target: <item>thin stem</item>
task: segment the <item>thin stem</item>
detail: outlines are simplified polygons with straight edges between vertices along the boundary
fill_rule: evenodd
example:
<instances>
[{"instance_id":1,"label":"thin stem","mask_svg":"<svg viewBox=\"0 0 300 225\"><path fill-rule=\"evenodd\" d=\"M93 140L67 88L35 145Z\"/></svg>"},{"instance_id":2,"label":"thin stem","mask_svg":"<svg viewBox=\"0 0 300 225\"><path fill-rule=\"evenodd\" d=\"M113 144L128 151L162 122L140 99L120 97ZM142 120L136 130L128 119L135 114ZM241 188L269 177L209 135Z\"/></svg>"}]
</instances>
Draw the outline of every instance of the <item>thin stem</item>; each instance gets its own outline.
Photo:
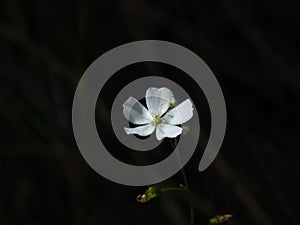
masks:
<instances>
[{"instance_id":1,"label":"thin stem","mask_svg":"<svg viewBox=\"0 0 300 225\"><path fill-rule=\"evenodd\" d=\"M190 208L190 225L194 225L194 204L192 195L188 182L186 174L184 168L182 168L181 171L184 182L185 188L186 186L186 191L188 196Z\"/></svg>"},{"instance_id":2,"label":"thin stem","mask_svg":"<svg viewBox=\"0 0 300 225\"><path fill-rule=\"evenodd\" d=\"M168 187L164 188L161 188L160 190L161 192L176 191L185 191L185 189L180 187Z\"/></svg>"},{"instance_id":3,"label":"thin stem","mask_svg":"<svg viewBox=\"0 0 300 225\"><path fill-rule=\"evenodd\" d=\"M188 181L187 176L184 169L182 165L182 163L177 151L176 152L177 159L181 167L181 173L183 178L185 189L185 190L187 193L189 202L190 212L190 225L194 225L195 221L194 210L194 203L191 191L189 185ZM174 144L171 140L171 145L174 149L174 151L178 144L178 142L176 138L175 137Z\"/></svg>"}]
</instances>

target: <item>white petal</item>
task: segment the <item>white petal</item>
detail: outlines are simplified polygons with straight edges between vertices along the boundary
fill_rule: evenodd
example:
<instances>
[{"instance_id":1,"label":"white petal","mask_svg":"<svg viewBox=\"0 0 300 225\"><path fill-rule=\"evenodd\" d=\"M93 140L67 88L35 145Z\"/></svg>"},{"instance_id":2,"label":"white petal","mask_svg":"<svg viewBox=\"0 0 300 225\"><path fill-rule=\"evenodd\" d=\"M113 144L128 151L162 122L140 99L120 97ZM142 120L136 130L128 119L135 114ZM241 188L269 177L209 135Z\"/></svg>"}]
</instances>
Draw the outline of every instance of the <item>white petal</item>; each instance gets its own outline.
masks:
<instances>
[{"instance_id":1,"label":"white petal","mask_svg":"<svg viewBox=\"0 0 300 225\"><path fill-rule=\"evenodd\" d=\"M123 114L127 120L128 120L134 124L140 125L142 124L146 124L152 121L153 118L152 117L149 111L139 102L134 98L133 97L129 97L127 101L123 104Z\"/></svg>"},{"instance_id":2,"label":"white petal","mask_svg":"<svg viewBox=\"0 0 300 225\"><path fill-rule=\"evenodd\" d=\"M153 133L154 129L155 129L155 125L153 123L149 123L149 124L141 126L140 126L133 128L127 128L125 127L124 129L127 134L137 134L141 136L147 136Z\"/></svg>"},{"instance_id":3,"label":"white petal","mask_svg":"<svg viewBox=\"0 0 300 225\"><path fill-rule=\"evenodd\" d=\"M193 105L190 99L188 99L186 100L167 113L166 114L162 119L163 122L166 123L176 125L182 124L186 122L193 117Z\"/></svg>"},{"instance_id":4,"label":"white petal","mask_svg":"<svg viewBox=\"0 0 300 225\"><path fill-rule=\"evenodd\" d=\"M146 94L146 103L149 111L153 117L156 116L160 116L164 114L168 109L172 99L173 95L172 91L167 88L163 87L164 88L157 88L151 87L147 89Z\"/></svg>"},{"instance_id":5,"label":"white petal","mask_svg":"<svg viewBox=\"0 0 300 225\"><path fill-rule=\"evenodd\" d=\"M156 131L156 136L159 141L165 137L174 138L181 134L182 132L182 128L180 127L168 124L167 124L162 123L158 124Z\"/></svg>"}]
</instances>

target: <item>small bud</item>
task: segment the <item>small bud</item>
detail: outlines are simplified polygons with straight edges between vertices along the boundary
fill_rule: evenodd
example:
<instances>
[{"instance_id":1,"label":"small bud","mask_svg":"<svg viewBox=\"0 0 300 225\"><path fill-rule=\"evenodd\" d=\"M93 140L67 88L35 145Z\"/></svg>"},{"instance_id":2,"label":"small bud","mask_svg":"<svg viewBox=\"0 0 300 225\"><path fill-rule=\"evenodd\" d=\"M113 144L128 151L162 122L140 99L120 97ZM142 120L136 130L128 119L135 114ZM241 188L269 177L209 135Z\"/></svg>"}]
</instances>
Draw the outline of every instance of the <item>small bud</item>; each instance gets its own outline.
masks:
<instances>
[{"instance_id":1,"label":"small bud","mask_svg":"<svg viewBox=\"0 0 300 225\"><path fill-rule=\"evenodd\" d=\"M224 215L218 215L211 219L210 220L210 224L213 225L218 225L226 222L230 220L233 216L232 214L226 214Z\"/></svg>"},{"instance_id":2,"label":"small bud","mask_svg":"<svg viewBox=\"0 0 300 225\"><path fill-rule=\"evenodd\" d=\"M171 100L169 107L169 109L167 110L169 110L173 109L176 105L176 101L174 97L172 97Z\"/></svg>"},{"instance_id":3,"label":"small bud","mask_svg":"<svg viewBox=\"0 0 300 225\"><path fill-rule=\"evenodd\" d=\"M176 102L175 97L174 99L174 95L171 99L171 104L175 104Z\"/></svg>"},{"instance_id":4,"label":"small bud","mask_svg":"<svg viewBox=\"0 0 300 225\"><path fill-rule=\"evenodd\" d=\"M137 196L136 200L141 203L145 203L154 198L159 197L161 193L159 189L158 188L154 186L150 186L145 192L146 193Z\"/></svg>"},{"instance_id":5,"label":"small bud","mask_svg":"<svg viewBox=\"0 0 300 225\"><path fill-rule=\"evenodd\" d=\"M189 131L189 127L186 125L182 125L183 133L185 136Z\"/></svg>"}]
</instances>

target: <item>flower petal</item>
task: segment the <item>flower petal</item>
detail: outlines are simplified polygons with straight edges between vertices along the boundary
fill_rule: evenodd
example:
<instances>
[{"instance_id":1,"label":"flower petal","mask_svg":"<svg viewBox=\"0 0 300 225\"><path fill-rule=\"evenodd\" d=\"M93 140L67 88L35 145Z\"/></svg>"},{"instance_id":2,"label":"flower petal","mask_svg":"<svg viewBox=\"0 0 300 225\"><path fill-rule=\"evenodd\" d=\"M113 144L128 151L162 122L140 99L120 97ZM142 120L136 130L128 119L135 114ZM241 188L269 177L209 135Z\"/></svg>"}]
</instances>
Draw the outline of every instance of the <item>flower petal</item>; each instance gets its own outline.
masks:
<instances>
[{"instance_id":1,"label":"flower petal","mask_svg":"<svg viewBox=\"0 0 300 225\"><path fill-rule=\"evenodd\" d=\"M149 124L141 126L140 126L133 128L127 128L125 127L124 129L127 134L137 134L141 136L147 136L151 134L152 134L155 129L155 125L153 123L149 123Z\"/></svg>"},{"instance_id":2,"label":"flower petal","mask_svg":"<svg viewBox=\"0 0 300 225\"><path fill-rule=\"evenodd\" d=\"M153 118L152 117L149 111L139 102L134 98L133 97L129 97L127 101L123 104L123 114L127 120L129 120L131 123L139 125L144 124L146 124L152 121Z\"/></svg>"},{"instance_id":3,"label":"flower petal","mask_svg":"<svg viewBox=\"0 0 300 225\"><path fill-rule=\"evenodd\" d=\"M182 128L177 126L172 125L163 123L159 123L156 130L156 134L157 140L160 140L166 137L173 138L174 138L181 134L182 132Z\"/></svg>"},{"instance_id":4,"label":"flower petal","mask_svg":"<svg viewBox=\"0 0 300 225\"><path fill-rule=\"evenodd\" d=\"M186 100L177 106L173 109L166 113L166 114L162 119L163 122L166 123L174 125L177 125L182 124L186 122L193 117L193 105L190 99L186 99Z\"/></svg>"},{"instance_id":5,"label":"flower petal","mask_svg":"<svg viewBox=\"0 0 300 225\"><path fill-rule=\"evenodd\" d=\"M147 89L146 94L146 103L149 111L153 117L163 115L168 109L172 99L173 95L172 91L167 88L163 87L164 88L157 88L151 87Z\"/></svg>"}]
</instances>

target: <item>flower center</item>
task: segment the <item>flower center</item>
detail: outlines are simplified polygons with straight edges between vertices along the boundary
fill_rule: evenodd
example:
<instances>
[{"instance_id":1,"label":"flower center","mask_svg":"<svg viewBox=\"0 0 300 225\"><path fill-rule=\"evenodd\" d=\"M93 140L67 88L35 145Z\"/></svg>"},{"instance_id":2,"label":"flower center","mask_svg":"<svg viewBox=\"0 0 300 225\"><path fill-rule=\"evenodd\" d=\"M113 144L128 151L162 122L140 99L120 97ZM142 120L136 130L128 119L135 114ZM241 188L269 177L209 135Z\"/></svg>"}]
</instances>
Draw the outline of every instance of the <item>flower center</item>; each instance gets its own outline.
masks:
<instances>
[{"instance_id":1,"label":"flower center","mask_svg":"<svg viewBox=\"0 0 300 225\"><path fill-rule=\"evenodd\" d=\"M155 115L153 121L156 125L157 124L161 123L161 119L159 115Z\"/></svg>"}]
</instances>

